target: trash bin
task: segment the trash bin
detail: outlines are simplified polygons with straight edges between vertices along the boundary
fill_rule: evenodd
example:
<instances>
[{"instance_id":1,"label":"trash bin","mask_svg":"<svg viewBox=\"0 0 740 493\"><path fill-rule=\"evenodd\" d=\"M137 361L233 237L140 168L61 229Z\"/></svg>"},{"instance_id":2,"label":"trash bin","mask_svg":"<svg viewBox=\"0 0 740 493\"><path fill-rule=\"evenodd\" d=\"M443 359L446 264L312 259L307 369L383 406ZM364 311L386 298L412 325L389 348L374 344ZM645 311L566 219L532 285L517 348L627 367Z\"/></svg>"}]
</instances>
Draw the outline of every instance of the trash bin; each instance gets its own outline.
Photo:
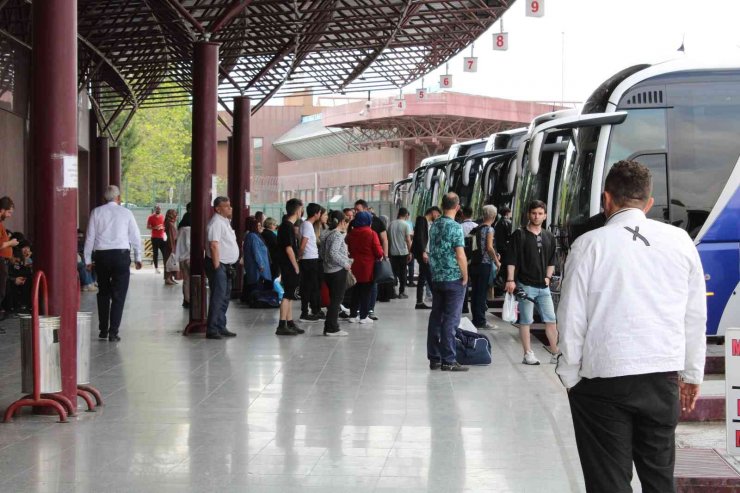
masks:
<instances>
[{"instance_id":1,"label":"trash bin","mask_svg":"<svg viewBox=\"0 0 740 493\"><path fill-rule=\"evenodd\" d=\"M39 316L39 331L40 393L53 393L62 391L61 380L59 333L61 323L59 316ZM30 394L34 392L33 386L34 382L32 325L32 317L27 315L20 318L21 349L22 379L22 392Z\"/></svg>"},{"instance_id":2,"label":"trash bin","mask_svg":"<svg viewBox=\"0 0 740 493\"><path fill-rule=\"evenodd\" d=\"M92 312L77 312L77 385L86 385L90 383L90 362L91 342Z\"/></svg>"}]
</instances>

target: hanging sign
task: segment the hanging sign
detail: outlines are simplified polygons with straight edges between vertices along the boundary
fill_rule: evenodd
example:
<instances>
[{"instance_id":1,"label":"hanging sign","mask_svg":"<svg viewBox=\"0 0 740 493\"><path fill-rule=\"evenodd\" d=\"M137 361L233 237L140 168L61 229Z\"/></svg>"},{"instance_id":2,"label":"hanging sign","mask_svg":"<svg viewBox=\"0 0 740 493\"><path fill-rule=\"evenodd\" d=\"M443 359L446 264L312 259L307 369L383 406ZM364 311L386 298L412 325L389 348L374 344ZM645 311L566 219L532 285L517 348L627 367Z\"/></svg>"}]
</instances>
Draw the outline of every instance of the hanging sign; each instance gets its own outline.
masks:
<instances>
[{"instance_id":1,"label":"hanging sign","mask_svg":"<svg viewBox=\"0 0 740 493\"><path fill-rule=\"evenodd\" d=\"M497 51L504 51L508 50L508 33L504 32L499 33L495 33L493 37L493 49Z\"/></svg>"},{"instance_id":2,"label":"hanging sign","mask_svg":"<svg viewBox=\"0 0 740 493\"><path fill-rule=\"evenodd\" d=\"M464 60L464 72L468 72L473 73L477 72L477 57L465 57Z\"/></svg>"},{"instance_id":3,"label":"hanging sign","mask_svg":"<svg viewBox=\"0 0 740 493\"><path fill-rule=\"evenodd\" d=\"M418 100L424 100L426 97L426 90L423 88L416 90L416 96Z\"/></svg>"},{"instance_id":4,"label":"hanging sign","mask_svg":"<svg viewBox=\"0 0 740 493\"><path fill-rule=\"evenodd\" d=\"M725 365L726 399L726 415L727 453L735 457L740 456L740 328L727 328L725 332Z\"/></svg>"},{"instance_id":5,"label":"hanging sign","mask_svg":"<svg viewBox=\"0 0 740 493\"><path fill-rule=\"evenodd\" d=\"M402 98L397 98L395 101L395 106L396 110L402 111L406 109L406 100Z\"/></svg>"},{"instance_id":6,"label":"hanging sign","mask_svg":"<svg viewBox=\"0 0 740 493\"><path fill-rule=\"evenodd\" d=\"M448 74L445 74L440 76L440 88L445 89L453 88L452 87L452 75Z\"/></svg>"},{"instance_id":7,"label":"hanging sign","mask_svg":"<svg viewBox=\"0 0 740 493\"><path fill-rule=\"evenodd\" d=\"M526 16L531 17L544 17L544 6L545 0L526 0Z\"/></svg>"}]
</instances>

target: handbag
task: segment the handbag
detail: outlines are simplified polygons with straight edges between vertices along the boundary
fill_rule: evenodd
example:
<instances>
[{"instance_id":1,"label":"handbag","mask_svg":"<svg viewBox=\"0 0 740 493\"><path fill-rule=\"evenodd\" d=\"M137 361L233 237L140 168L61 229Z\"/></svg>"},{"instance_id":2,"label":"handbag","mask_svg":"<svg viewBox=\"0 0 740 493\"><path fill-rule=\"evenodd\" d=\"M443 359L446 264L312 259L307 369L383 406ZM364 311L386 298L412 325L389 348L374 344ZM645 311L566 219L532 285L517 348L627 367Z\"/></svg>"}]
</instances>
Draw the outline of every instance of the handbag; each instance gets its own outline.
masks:
<instances>
[{"instance_id":1,"label":"handbag","mask_svg":"<svg viewBox=\"0 0 740 493\"><path fill-rule=\"evenodd\" d=\"M374 275L373 282L380 285L380 284L395 283L395 278L390 262L388 258L383 258L383 259L376 261L374 268Z\"/></svg>"},{"instance_id":2,"label":"handbag","mask_svg":"<svg viewBox=\"0 0 740 493\"><path fill-rule=\"evenodd\" d=\"M355 277L351 270L347 270L346 283L346 288L344 289L348 290L352 288L356 283L357 282Z\"/></svg>"},{"instance_id":3,"label":"handbag","mask_svg":"<svg viewBox=\"0 0 740 493\"><path fill-rule=\"evenodd\" d=\"M171 254L168 258L165 265L165 271L168 272L179 272L179 264L176 259L174 254Z\"/></svg>"}]
</instances>

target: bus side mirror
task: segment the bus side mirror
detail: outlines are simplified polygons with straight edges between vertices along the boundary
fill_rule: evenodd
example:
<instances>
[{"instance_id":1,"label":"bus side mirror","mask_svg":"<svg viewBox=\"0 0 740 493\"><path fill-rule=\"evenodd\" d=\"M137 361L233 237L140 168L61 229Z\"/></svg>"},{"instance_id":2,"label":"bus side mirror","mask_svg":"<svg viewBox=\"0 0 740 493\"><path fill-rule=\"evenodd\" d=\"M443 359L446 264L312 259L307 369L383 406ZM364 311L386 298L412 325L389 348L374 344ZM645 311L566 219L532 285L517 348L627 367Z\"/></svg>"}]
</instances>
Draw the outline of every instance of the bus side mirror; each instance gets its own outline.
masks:
<instances>
[{"instance_id":1,"label":"bus side mirror","mask_svg":"<svg viewBox=\"0 0 740 493\"><path fill-rule=\"evenodd\" d=\"M462 184L467 187L470 183L470 173L472 166L473 162L474 161L470 160L465 162L462 173Z\"/></svg>"},{"instance_id":2,"label":"bus side mirror","mask_svg":"<svg viewBox=\"0 0 740 493\"><path fill-rule=\"evenodd\" d=\"M524 139L520 144L517 150L517 154L516 161L514 166L516 174L516 176L520 176L523 170L523 163L524 157L529 141L528 139Z\"/></svg>"},{"instance_id":3,"label":"bus side mirror","mask_svg":"<svg viewBox=\"0 0 740 493\"><path fill-rule=\"evenodd\" d=\"M531 146L529 158L529 164L530 170L533 175L537 175L539 168L543 141L544 143L545 132L540 132L535 135Z\"/></svg>"}]
</instances>

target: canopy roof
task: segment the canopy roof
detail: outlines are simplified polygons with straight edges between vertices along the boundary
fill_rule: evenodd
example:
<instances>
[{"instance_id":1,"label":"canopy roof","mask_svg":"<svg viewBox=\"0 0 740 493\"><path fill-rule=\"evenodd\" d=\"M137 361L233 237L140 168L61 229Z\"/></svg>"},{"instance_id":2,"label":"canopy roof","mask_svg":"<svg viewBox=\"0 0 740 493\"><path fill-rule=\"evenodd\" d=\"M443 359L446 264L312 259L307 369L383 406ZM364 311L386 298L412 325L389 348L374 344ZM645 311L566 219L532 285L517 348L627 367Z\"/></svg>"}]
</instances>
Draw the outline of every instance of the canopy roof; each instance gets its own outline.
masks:
<instances>
[{"instance_id":1,"label":"canopy roof","mask_svg":"<svg viewBox=\"0 0 740 493\"><path fill-rule=\"evenodd\" d=\"M130 113L142 106L189 104L192 84L191 64L194 41L208 39L220 43L220 96L222 105L235 96L246 95L253 99L255 112L273 96L350 92L401 87L439 66L477 38L509 7L513 0L464 0L454 1L404 0L78 0L79 72L81 88L87 87L103 121ZM31 48L30 0L0 0L0 35Z\"/></svg>"}]
</instances>

